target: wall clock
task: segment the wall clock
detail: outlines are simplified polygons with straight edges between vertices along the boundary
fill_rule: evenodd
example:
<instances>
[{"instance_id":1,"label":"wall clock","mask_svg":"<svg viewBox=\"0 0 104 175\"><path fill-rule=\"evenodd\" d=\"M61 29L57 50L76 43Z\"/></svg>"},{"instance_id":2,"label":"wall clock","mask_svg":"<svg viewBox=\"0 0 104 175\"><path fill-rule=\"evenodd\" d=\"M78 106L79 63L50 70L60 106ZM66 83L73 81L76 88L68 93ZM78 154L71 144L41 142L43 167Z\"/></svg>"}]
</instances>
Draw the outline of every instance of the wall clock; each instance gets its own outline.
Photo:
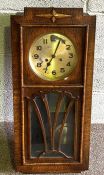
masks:
<instances>
[{"instance_id":1,"label":"wall clock","mask_svg":"<svg viewBox=\"0 0 104 175\"><path fill-rule=\"evenodd\" d=\"M11 28L12 50L13 76L13 90L14 112L14 120L15 164L16 171L27 173L63 173L67 172L70 173L80 172L88 169L89 155L90 126L91 110L92 79L93 69L94 51L95 23L96 17L83 14L83 9L61 8L25 8L24 15L11 15Z\"/></svg>"}]
</instances>

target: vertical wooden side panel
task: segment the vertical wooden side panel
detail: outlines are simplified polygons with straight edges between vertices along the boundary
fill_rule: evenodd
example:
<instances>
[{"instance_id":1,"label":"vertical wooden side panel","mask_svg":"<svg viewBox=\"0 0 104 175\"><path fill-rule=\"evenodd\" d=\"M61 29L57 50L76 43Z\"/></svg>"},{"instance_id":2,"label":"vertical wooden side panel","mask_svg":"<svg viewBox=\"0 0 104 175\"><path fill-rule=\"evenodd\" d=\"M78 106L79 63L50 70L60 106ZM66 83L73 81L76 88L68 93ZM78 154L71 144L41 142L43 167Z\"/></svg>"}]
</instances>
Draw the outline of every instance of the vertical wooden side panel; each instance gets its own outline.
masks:
<instances>
[{"instance_id":1,"label":"vertical wooden side panel","mask_svg":"<svg viewBox=\"0 0 104 175\"><path fill-rule=\"evenodd\" d=\"M75 119L74 132L74 160L78 161L79 155L80 154L79 147L79 139L78 141L80 133L79 130L79 116L80 118L79 113L79 99L76 99L75 102Z\"/></svg>"},{"instance_id":2,"label":"vertical wooden side panel","mask_svg":"<svg viewBox=\"0 0 104 175\"><path fill-rule=\"evenodd\" d=\"M21 109L21 92L20 75L20 40L19 35L20 37L19 23L18 25L14 19L14 16L12 16L11 19L11 37L13 38L12 41L11 46L12 44L12 65L13 81L13 101L14 117L14 141L15 146L14 150L15 162L17 168L17 165L21 165L22 163L22 157L21 140L22 127L21 118L22 114Z\"/></svg>"},{"instance_id":3,"label":"vertical wooden side panel","mask_svg":"<svg viewBox=\"0 0 104 175\"><path fill-rule=\"evenodd\" d=\"M30 147L31 143L30 139L31 141L30 132L31 132L30 130L31 120L30 122L31 118L30 107L31 103L30 102L30 98L26 97L21 97L23 98L23 102L22 109L23 107L22 111L23 109L22 116L22 124L23 122L22 129L22 149L23 155L22 153L23 164L27 163L26 162L26 159L27 161L30 157Z\"/></svg>"},{"instance_id":4,"label":"vertical wooden side panel","mask_svg":"<svg viewBox=\"0 0 104 175\"><path fill-rule=\"evenodd\" d=\"M83 107L83 117L82 124L83 128L82 133L82 140L83 142L82 147L83 163L84 169L88 169L89 161L89 155L90 139L90 135L91 119L91 109L92 93L92 89L93 73L93 69L94 55L94 51L95 35L95 24L96 18L94 15L93 17L89 17L89 20L93 22L91 23L93 24L89 25L88 46L87 57L86 70L84 82L84 90Z\"/></svg>"}]
</instances>

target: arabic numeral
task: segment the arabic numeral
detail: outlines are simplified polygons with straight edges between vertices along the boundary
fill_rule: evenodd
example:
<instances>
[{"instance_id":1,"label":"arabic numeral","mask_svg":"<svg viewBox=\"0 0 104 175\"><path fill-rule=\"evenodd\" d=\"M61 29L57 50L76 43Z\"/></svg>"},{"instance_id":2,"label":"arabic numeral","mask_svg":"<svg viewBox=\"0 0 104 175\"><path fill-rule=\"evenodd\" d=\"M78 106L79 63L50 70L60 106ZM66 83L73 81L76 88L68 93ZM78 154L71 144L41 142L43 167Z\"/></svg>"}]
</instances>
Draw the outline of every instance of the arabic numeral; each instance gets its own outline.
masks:
<instances>
[{"instance_id":1,"label":"arabic numeral","mask_svg":"<svg viewBox=\"0 0 104 175\"><path fill-rule=\"evenodd\" d=\"M41 67L42 63L37 63L37 67Z\"/></svg>"},{"instance_id":2,"label":"arabic numeral","mask_svg":"<svg viewBox=\"0 0 104 175\"><path fill-rule=\"evenodd\" d=\"M60 72L63 73L65 72L65 69L64 68L60 68Z\"/></svg>"},{"instance_id":3,"label":"arabic numeral","mask_svg":"<svg viewBox=\"0 0 104 175\"><path fill-rule=\"evenodd\" d=\"M56 75L56 70L53 70L52 73L54 75Z\"/></svg>"},{"instance_id":4,"label":"arabic numeral","mask_svg":"<svg viewBox=\"0 0 104 175\"><path fill-rule=\"evenodd\" d=\"M66 45L66 50L70 50L71 45Z\"/></svg>"},{"instance_id":5,"label":"arabic numeral","mask_svg":"<svg viewBox=\"0 0 104 175\"><path fill-rule=\"evenodd\" d=\"M73 58L73 53L69 53L69 58Z\"/></svg>"},{"instance_id":6,"label":"arabic numeral","mask_svg":"<svg viewBox=\"0 0 104 175\"><path fill-rule=\"evenodd\" d=\"M70 62L69 63L68 61L67 66L70 66Z\"/></svg>"},{"instance_id":7,"label":"arabic numeral","mask_svg":"<svg viewBox=\"0 0 104 175\"><path fill-rule=\"evenodd\" d=\"M42 46L37 46L37 48L36 46L37 50L42 50Z\"/></svg>"},{"instance_id":8,"label":"arabic numeral","mask_svg":"<svg viewBox=\"0 0 104 175\"><path fill-rule=\"evenodd\" d=\"M39 57L39 55L38 54L34 54L33 57L33 58L38 59Z\"/></svg>"},{"instance_id":9,"label":"arabic numeral","mask_svg":"<svg viewBox=\"0 0 104 175\"><path fill-rule=\"evenodd\" d=\"M43 44L47 44L48 43L47 39L43 39Z\"/></svg>"}]
</instances>

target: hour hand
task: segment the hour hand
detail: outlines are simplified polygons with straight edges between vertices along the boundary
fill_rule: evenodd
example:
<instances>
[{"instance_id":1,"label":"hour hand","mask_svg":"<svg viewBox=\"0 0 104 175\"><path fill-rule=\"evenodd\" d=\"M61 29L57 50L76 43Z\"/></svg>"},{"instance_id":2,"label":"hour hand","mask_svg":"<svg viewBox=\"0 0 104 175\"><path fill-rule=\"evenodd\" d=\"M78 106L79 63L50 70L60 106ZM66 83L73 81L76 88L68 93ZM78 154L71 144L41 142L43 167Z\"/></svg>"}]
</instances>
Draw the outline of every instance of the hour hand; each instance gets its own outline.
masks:
<instances>
[{"instance_id":1,"label":"hour hand","mask_svg":"<svg viewBox=\"0 0 104 175\"><path fill-rule=\"evenodd\" d=\"M50 64L52 63L48 62L46 68L45 69L45 74L47 71L48 66L52 65Z\"/></svg>"},{"instance_id":2,"label":"hour hand","mask_svg":"<svg viewBox=\"0 0 104 175\"><path fill-rule=\"evenodd\" d=\"M49 61L47 64L47 67L51 65L51 63Z\"/></svg>"}]
</instances>

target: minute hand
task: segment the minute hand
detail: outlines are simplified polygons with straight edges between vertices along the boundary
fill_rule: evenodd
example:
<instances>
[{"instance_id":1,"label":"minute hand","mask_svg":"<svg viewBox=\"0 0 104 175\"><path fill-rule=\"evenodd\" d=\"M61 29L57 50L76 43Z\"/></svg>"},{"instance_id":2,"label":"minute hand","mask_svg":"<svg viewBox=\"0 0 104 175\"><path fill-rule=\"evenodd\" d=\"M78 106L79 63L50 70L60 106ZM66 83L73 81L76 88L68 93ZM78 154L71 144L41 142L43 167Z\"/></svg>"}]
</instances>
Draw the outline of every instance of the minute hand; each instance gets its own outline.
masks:
<instances>
[{"instance_id":1,"label":"minute hand","mask_svg":"<svg viewBox=\"0 0 104 175\"><path fill-rule=\"evenodd\" d=\"M45 72L45 74L49 65L50 67L50 64L53 58L55 58L55 55L60 43L60 40L59 40L55 50L53 55L52 56L51 60L47 63L47 66Z\"/></svg>"},{"instance_id":2,"label":"minute hand","mask_svg":"<svg viewBox=\"0 0 104 175\"><path fill-rule=\"evenodd\" d=\"M57 50L59 46L60 42L60 38L59 40L54 53L52 56L54 58Z\"/></svg>"}]
</instances>

